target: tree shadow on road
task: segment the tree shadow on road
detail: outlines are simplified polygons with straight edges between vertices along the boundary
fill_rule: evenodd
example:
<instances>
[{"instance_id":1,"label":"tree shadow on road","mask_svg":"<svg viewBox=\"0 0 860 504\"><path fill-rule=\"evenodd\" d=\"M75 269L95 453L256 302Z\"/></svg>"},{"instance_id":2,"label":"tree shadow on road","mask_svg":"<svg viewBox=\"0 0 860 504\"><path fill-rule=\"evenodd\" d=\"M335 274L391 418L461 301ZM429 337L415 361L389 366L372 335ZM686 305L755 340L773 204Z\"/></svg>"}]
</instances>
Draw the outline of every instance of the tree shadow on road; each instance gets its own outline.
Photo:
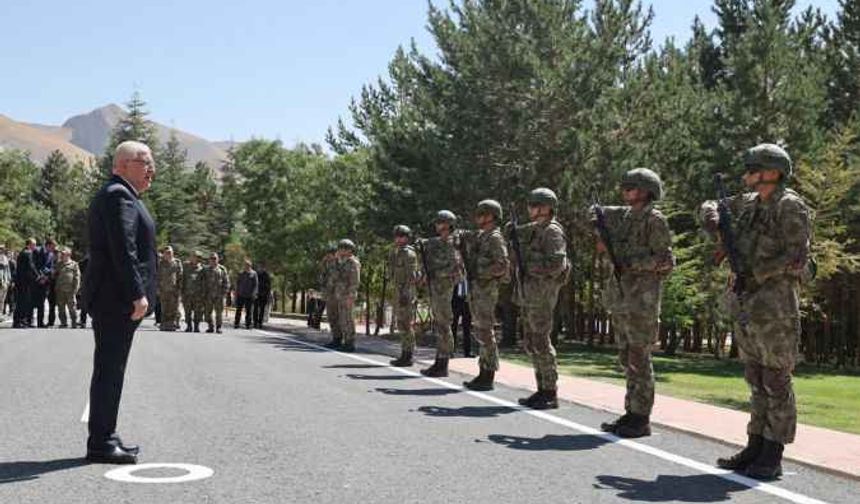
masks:
<instances>
[{"instance_id":1,"label":"tree shadow on road","mask_svg":"<svg viewBox=\"0 0 860 504\"><path fill-rule=\"evenodd\" d=\"M80 458L70 458L42 461L30 461L0 462L0 484L6 484L37 479L44 474L83 466L90 464L82 457Z\"/></svg>"},{"instance_id":2,"label":"tree shadow on road","mask_svg":"<svg viewBox=\"0 0 860 504\"><path fill-rule=\"evenodd\" d=\"M440 396L460 393L459 390L444 388L414 389L379 388L376 388L376 391L389 395L404 396Z\"/></svg>"},{"instance_id":3,"label":"tree shadow on road","mask_svg":"<svg viewBox=\"0 0 860 504\"><path fill-rule=\"evenodd\" d=\"M421 406L417 410L429 416L438 417L457 417L484 418L499 417L504 414L511 413L518 411L517 409L503 406L469 406L457 408L450 408L438 406Z\"/></svg>"},{"instance_id":4,"label":"tree shadow on road","mask_svg":"<svg viewBox=\"0 0 860 504\"><path fill-rule=\"evenodd\" d=\"M702 503L730 501L732 492L748 490L748 487L713 475L705 474L687 476L659 475L656 480L650 481L611 475L601 475L597 476L598 483L594 484L595 489L614 489L619 491L617 497L630 500L644 502L681 502Z\"/></svg>"},{"instance_id":5,"label":"tree shadow on road","mask_svg":"<svg viewBox=\"0 0 860 504\"><path fill-rule=\"evenodd\" d=\"M488 436L488 439L493 442L507 447L513 449L535 451L580 451L596 449L603 445L610 443L610 441L600 437L582 434L576 435L546 435L541 438L533 438L495 434Z\"/></svg>"},{"instance_id":6,"label":"tree shadow on road","mask_svg":"<svg viewBox=\"0 0 860 504\"><path fill-rule=\"evenodd\" d=\"M345 375L347 377L351 379L358 380L406 380L418 378L414 376L402 375L370 375L350 373Z\"/></svg>"}]
</instances>

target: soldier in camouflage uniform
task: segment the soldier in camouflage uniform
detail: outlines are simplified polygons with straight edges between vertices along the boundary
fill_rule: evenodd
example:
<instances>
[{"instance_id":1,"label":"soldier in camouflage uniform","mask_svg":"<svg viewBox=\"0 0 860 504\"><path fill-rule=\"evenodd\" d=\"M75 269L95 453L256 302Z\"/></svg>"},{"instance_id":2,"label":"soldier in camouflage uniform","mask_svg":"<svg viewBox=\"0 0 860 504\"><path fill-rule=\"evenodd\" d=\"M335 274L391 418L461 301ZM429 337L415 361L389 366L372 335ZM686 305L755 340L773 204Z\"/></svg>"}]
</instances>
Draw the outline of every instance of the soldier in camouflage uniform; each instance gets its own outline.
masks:
<instances>
[{"instance_id":1,"label":"soldier in camouflage uniform","mask_svg":"<svg viewBox=\"0 0 860 504\"><path fill-rule=\"evenodd\" d=\"M419 241L419 250L424 256L421 261L426 263L426 269L423 273L430 292L430 299L433 316L433 324L437 345L435 362L430 367L421 371L425 376L436 377L448 377L448 364L454 345L452 329L453 314L451 296L454 286L464 278L463 260L453 233L457 217L448 210L439 211L434 221L437 237Z\"/></svg>"},{"instance_id":2,"label":"soldier in camouflage uniform","mask_svg":"<svg viewBox=\"0 0 860 504\"><path fill-rule=\"evenodd\" d=\"M319 267L319 282L325 303L325 308L330 330L332 337L332 341L327 344L326 347L337 349L342 345L342 332L338 324L338 315L335 290L335 283L338 261L336 244L329 244Z\"/></svg>"},{"instance_id":3,"label":"soldier in camouflage uniform","mask_svg":"<svg viewBox=\"0 0 860 504\"><path fill-rule=\"evenodd\" d=\"M621 191L625 206L603 207L606 228L618 269L610 262L611 274L604 292L604 306L610 312L619 348L619 361L625 372L627 384L624 415L615 421L602 424L601 429L625 438L634 438L650 435L650 416L654 403L655 385L651 357L652 347L657 340L663 281L675 266L671 247L672 239L667 220L660 211L654 208L653 202L660 200L663 194L662 183L658 175L649 169L637 168L626 173L622 178ZM607 248L598 235L597 251L605 254Z\"/></svg>"},{"instance_id":4,"label":"soldier in camouflage uniform","mask_svg":"<svg viewBox=\"0 0 860 504\"><path fill-rule=\"evenodd\" d=\"M784 445L793 442L796 429L796 406L791 377L797 356L800 331L799 293L802 280L808 279L813 268L809 258L811 234L811 212L802 198L795 192L785 186L793 171L791 159L783 149L773 144L762 144L748 150L743 157L746 171L742 182L753 191L726 199L731 215L731 225L740 274L731 276L733 284L740 282L740 289L727 289L726 298L728 310L735 318L734 336L740 348L745 365L745 378L751 390L751 418L748 424L748 444L742 451L728 458L720 458L717 463L720 467L744 472L752 478L772 479L782 475L781 462ZM701 215L705 229L716 236L721 218L716 201L708 201L701 206ZM721 259L729 252L723 249L716 258Z\"/></svg>"},{"instance_id":5,"label":"soldier in camouflage uniform","mask_svg":"<svg viewBox=\"0 0 860 504\"><path fill-rule=\"evenodd\" d=\"M467 271L472 321L480 347L479 360L479 375L472 380L464 382L464 386L472 390L487 391L494 389L494 376L499 367L498 349L494 331L496 307L500 284L509 281L510 266L505 239L499 227L503 212L501 206L497 201L489 199L478 203L474 216L475 222L479 230L475 232L461 232L460 237L463 241Z\"/></svg>"},{"instance_id":6,"label":"soldier in camouflage uniform","mask_svg":"<svg viewBox=\"0 0 860 504\"><path fill-rule=\"evenodd\" d=\"M401 333L401 354L399 358L391 361L390 365L398 367L408 367L413 365L413 355L416 345L414 328L413 326L417 299L416 280L419 269L417 255L413 247L409 244L411 231L407 226L399 225L394 228L394 243L395 247L390 254L389 261L394 294L393 301L393 312L397 331Z\"/></svg>"},{"instance_id":7,"label":"soldier in camouflage uniform","mask_svg":"<svg viewBox=\"0 0 860 504\"><path fill-rule=\"evenodd\" d=\"M219 263L219 257L217 253L212 253L210 257L208 266L203 268L200 274L202 278L201 282L202 286L204 310L204 314L207 325L207 333L222 333L221 327L224 308L224 300L230 289L230 284L229 275L225 267ZM215 313L215 322L213 326L213 310Z\"/></svg>"},{"instance_id":8,"label":"soldier in camouflage uniform","mask_svg":"<svg viewBox=\"0 0 860 504\"><path fill-rule=\"evenodd\" d=\"M203 306L202 291L202 274L203 267L200 261L204 255L198 251L194 251L189 260L188 264L183 268L181 297L185 318L186 327L185 332L200 332L199 326L202 319Z\"/></svg>"},{"instance_id":9,"label":"soldier in camouflage uniform","mask_svg":"<svg viewBox=\"0 0 860 504\"><path fill-rule=\"evenodd\" d=\"M161 304L161 331L175 331L179 326L180 317L179 308L181 286L183 270L181 261L174 257L173 248L167 245L163 250L161 258L158 264L157 278L158 286L158 294Z\"/></svg>"},{"instance_id":10,"label":"soldier in camouflage uniform","mask_svg":"<svg viewBox=\"0 0 860 504\"><path fill-rule=\"evenodd\" d=\"M554 192L546 188L538 188L531 192L528 199L528 209L531 222L517 227L525 271L519 273L522 284L522 297L519 301L522 305L525 328L523 343L524 351L532 358L538 390L527 398L518 399L520 404L535 409L557 408L557 366L556 353L550 338L553 322L554 309L558 301L559 292L569 275L570 266L567 256L566 237L562 226L554 217L558 201Z\"/></svg>"},{"instance_id":11,"label":"soldier in camouflage uniform","mask_svg":"<svg viewBox=\"0 0 860 504\"><path fill-rule=\"evenodd\" d=\"M356 248L354 243L347 239L343 239L338 243L337 258L334 281L334 292L337 317L337 324L342 340L341 351L352 353L355 349L354 343L355 335L355 323L353 317L353 309L359 287L361 264L355 254Z\"/></svg>"},{"instance_id":12,"label":"soldier in camouflage uniform","mask_svg":"<svg viewBox=\"0 0 860 504\"><path fill-rule=\"evenodd\" d=\"M75 297L80 287L81 279L81 275L78 263L71 259L71 250L65 246L60 252L60 259L54 270L55 284L55 296L58 309L61 329L67 327L67 310L72 329L77 327L77 317Z\"/></svg>"}]
</instances>

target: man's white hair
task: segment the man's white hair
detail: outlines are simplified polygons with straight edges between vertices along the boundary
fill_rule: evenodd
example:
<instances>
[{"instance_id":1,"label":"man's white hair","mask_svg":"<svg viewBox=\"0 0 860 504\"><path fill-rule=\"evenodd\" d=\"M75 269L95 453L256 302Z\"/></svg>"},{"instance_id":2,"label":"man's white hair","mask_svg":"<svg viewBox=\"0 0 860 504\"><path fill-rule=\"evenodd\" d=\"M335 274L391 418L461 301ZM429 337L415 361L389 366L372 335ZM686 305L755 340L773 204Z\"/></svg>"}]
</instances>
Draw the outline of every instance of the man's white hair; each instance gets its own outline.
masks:
<instances>
[{"instance_id":1,"label":"man's white hair","mask_svg":"<svg viewBox=\"0 0 860 504\"><path fill-rule=\"evenodd\" d=\"M118 166L119 162L129 159L136 159L145 154L151 154L151 150L146 144L136 141L124 141L116 147L114 155L114 169Z\"/></svg>"}]
</instances>

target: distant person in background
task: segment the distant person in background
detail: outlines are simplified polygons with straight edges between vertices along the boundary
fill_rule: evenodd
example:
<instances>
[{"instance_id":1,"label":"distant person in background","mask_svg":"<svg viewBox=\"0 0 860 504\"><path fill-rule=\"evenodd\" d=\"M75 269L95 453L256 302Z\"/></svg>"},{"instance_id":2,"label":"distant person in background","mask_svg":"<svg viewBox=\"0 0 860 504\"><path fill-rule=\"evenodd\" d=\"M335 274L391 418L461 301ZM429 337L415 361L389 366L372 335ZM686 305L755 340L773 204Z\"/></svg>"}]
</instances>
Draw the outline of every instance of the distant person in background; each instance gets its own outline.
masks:
<instances>
[{"instance_id":1,"label":"distant person in background","mask_svg":"<svg viewBox=\"0 0 860 504\"><path fill-rule=\"evenodd\" d=\"M38 274L36 284L33 290L32 300L36 311L37 326L41 328L54 326L55 322L56 313L55 309L56 305L53 290L53 276L56 259L56 244L53 239L48 238L45 242L43 247L34 249L33 255ZM48 321L47 325L45 324L44 313L46 300L49 306L48 315Z\"/></svg>"},{"instance_id":2,"label":"distant person in background","mask_svg":"<svg viewBox=\"0 0 860 504\"><path fill-rule=\"evenodd\" d=\"M204 317L207 323L207 333L223 333L221 328L223 317L225 296L230 292L230 281L228 272L224 266L219 263L219 255L213 252L210 256L208 266L203 269L201 273L204 304ZM213 311L214 313L214 324L213 321Z\"/></svg>"},{"instance_id":3,"label":"distant person in background","mask_svg":"<svg viewBox=\"0 0 860 504\"><path fill-rule=\"evenodd\" d=\"M6 303L7 293L9 291L12 284L12 278L11 263L7 254L5 244L0 244L0 322L5 320L6 309L5 307Z\"/></svg>"},{"instance_id":4,"label":"distant person in background","mask_svg":"<svg viewBox=\"0 0 860 504\"><path fill-rule=\"evenodd\" d=\"M60 257L55 266L54 280L56 301L59 314L60 328L64 328L68 327L70 321L72 329L77 327L77 316L75 299L81 284L81 274L77 262L71 259L71 251L67 246L60 250Z\"/></svg>"},{"instance_id":5,"label":"distant person in background","mask_svg":"<svg viewBox=\"0 0 860 504\"><path fill-rule=\"evenodd\" d=\"M257 272L253 270L251 261L247 258L244 262L244 270L238 275L236 290L236 301L234 327L239 329L243 307L245 310L245 325L246 329L250 329L252 325L254 302L258 295L259 285Z\"/></svg>"},{"instance_id":6,"label":"distant person in background","mask_svg":"<svg viewBox=\"0 0 860 504\"><path fill-rule=\"evenodd\" d=\"M24 249L19 253L16 263L16 274L14 278L16 293L16 305L15 314L13 320L13 327L20 328L32 327L33 310L34 308L32 299L39 275L36 265L34 254L36 247L36 242L34 238L29 238L26 242Z\"/></svg>"},{"instance_id":7,"label":"distant person in background","mask_svg":"<svg viewBox=\"0 0 860 504\"><path fill-rule=\"evenodd\" d=\"M264 265L260 264L257 269L258 287L258 294L254 304L253 313L254 327L262 329L267 306L272 290L271 276L266 270Z\"/></svg>"},{"instance_id":8,"label":"distant person in background","mask_svg":"<svg viewBox=\"0 0 860 504\"><path fill-rule=\"evenodd\" d=\"M90 393L87 451L87 461L100 463L133 464L137 462L138 446L125 445L115 430L127 362L134 334L142 319L151 312L155 299L157 258L155 224L139 195L149 188L155 175L155 165L151 151L145 144L129 141L119 144L114 155L113 175L94 197L89 207L89 257L83 301L93 319L95 346Z\"/></svg>"},{"instance_id":9,"label":"distant person in background","mask_svg":"<svg viewBox=\"0 0 860 504\"><path fill-rule=\"evenodd\" d=\"M171 246L165 246L162 250L161 259L158 264L158 296L161 309L161 321L160 330L165 331L175 331L179 326L179 307L183 268L181 261L175 257Z\"/></svg>"}]
</instances>

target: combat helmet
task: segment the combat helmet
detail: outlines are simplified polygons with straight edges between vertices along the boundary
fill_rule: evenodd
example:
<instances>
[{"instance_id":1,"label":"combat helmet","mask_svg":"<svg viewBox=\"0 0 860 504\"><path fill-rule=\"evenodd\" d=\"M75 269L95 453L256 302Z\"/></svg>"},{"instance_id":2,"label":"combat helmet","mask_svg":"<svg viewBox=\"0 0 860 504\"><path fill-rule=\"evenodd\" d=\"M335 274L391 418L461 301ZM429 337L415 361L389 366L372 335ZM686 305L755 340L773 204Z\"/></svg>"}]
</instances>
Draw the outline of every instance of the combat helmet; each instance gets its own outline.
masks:
<instances>
[{"instance_id":1,"label":"combat helmet","mask_svg":"<svg viewBox=\"0 0 860 504\"><path fill-rule=\"evenodd\" d=\"M393 235L396 237L407 237L407 238L411 236L411 230L408 226L404 225L396 225L393 230Z\"/></svg>"},{"instance_id":2,"label":"combat helmet","mask_svg":"<svg viewBox=\"0 0 860 504\"><path fill-rule=\"evenodd\" d=\"M476 213L487 213L493 215L496 221L500 221L503 217L503 213L501 205L498 201L491 199L486 199L478 202L476 209Z\"/></svg>"},{"instance_id":3,"label":"combat helmet","mask_svg":"<svg viewBox=\"0 0 860 504\"><path fill-rule=\"evenodd\" d=\"M337 249L340 249L349 250L355 253L356 247L355 243L352 240L348 239L341 239L338 243L337 245Z\"/></svg>"},{"instance_id":4,"label":"combat helmet","mask_svg":"<svg viewBox=\"0 0 860 504\"><path fill-rule=\"evenodd\" d=\"M528 205L549 205L554 211L556 208L558 203L558 199L556 195L551 189L541 187L543 188L537 188L531 191L528 198Z\"/></svg>"},{"instance_id":5,"label":"combat helmet","mask_svg":"<svg viewBox=\"0 0 860 504\"><path fill-rule=\"evenodd\" d=\"M762 143L747 150L744 154L743 160L745 168L753 171L761 169L775 169L779 171L785 179L790 178L793 174L793 165L790 157L786 151L781 147L775 144L767 143Z\"/></svg>"},{"instance_id":6,"label":"combat helmet","mask_svg":"<svg viewBox=\"0 0 860 504\"><path fill-rule=\"evenodd\" d=\"M646 168L636 168L625 173L622 178L621 185L622 188L639 188L650 192L654 201L662 200L663 194L663 184L658 174L651 170Z\"/></svg>"},{"instance_id":7,"label":"combat helmet","mask_svg":"<svg viewBox=\"0 0 860 504\"><path fill-rule=\"evenodd\" d=\"M434 219L434 223L443 222L447 222L452 229L455 226L457 219L456 215L452 212L448 210L440 210L436 215Z\"/></svg>"}]
</instances>

